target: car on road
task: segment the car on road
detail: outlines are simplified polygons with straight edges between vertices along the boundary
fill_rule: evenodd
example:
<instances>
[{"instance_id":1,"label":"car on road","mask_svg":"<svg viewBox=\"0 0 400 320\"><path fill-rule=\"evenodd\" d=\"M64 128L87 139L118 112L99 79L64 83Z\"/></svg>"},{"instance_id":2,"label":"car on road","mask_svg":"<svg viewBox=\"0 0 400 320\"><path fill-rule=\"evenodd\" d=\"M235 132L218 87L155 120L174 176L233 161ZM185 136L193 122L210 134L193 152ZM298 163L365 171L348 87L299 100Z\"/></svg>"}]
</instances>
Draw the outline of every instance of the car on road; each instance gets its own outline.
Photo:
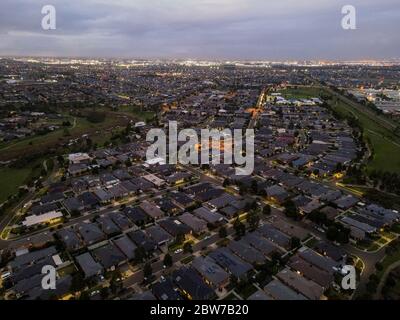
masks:
<instances>
[{"instance_id":1,"label":"car on road","mask_svg":"<svg viewBox=\"0 0 400 320\"><path fill-rule=\"evenodd\" d=\"M183 249L181 248L174 251L175 254L179 254L179 253L183 252Z\"/></svg>"}]
</instances>

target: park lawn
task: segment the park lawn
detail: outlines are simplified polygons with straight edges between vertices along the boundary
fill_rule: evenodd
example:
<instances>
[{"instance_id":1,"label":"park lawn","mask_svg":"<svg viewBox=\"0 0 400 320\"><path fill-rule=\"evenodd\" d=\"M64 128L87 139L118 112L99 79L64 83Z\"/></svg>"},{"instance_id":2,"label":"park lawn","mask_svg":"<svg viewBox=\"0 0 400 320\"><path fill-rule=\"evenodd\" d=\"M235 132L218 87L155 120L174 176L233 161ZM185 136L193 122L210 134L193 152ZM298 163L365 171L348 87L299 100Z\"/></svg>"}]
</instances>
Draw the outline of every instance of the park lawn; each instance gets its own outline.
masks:
<instances>
[{"instance_id":1,"label":"park lawn","mask_svg":"<svg viewBox=\"0 0 400 320\"><path fill-rule=\"evenodd\" d=\"M140 109L140 107L125 105L124 106L120 106L118 110L119 111L133 115L137 120L144 121L146 122L151 120L154 118L155 114L154 112L150 111L144 111Z\"/></svg>"},{"instance_id":2,"label":"park lawn","mask_svg":"<svg viewBox=\"0 0 400 320\"><path fill-rule=\"evenodd\" d=\"M311 98L320 97L322 93L322 90L318 88L314 87L289 87L285 89L280 91L280 92L285 99L307 99Z\"/></svg>"},{"instance_id":3,"label":"park lawn","mask_svg":"<svg viewBox=\"0 0 400 320\"><path fill-rule=\"evenodd\" d=\"M27 168L17 169L5 167L0 169L0 203L4 202L9 196L14 194L18 192L19 186L24 185L26 181L31 174L32 168L28 167Z\"/></svg>"},{"instance_id":4,"label":"park lawn","mask_svg":"<svg viewBox=\"0 0 400 320\"><path fill-rule=\"evenodd\" d=\"M381 278L388 267L394 263L400 260L400 249L398 249L391 255L386 255L384 259L383 259L381 263L383 267L381 271L377 270L376 274L380 280Z\"/></svg>"},{"instance_id":5,"label":"park lawn","mask_svg":"<svg viewBox=\"0 0 400 320\"><path fill-rule=\"evenodd\" d=\"M395 144L391 141L386 138L377 135L371 132L363 134L368 137L373 149L374 153L372 160L368 163L368 170L375 170L388 171L393 172L400 173L400 146Z\"/></svg>"},{"instance_id":6,"label":"park lawn","mask_svg":"<svg viewBox=\"0 0 400 320\"><path fill-rule=\"evenodd\" d=\"M17 193L20 186L24 185L33 177L37 177L41 175L42 165L43 159L37 159L29 165L23 168L0 167L0 203L4 202L9 196Z\"/></svg>"}]
</instances>

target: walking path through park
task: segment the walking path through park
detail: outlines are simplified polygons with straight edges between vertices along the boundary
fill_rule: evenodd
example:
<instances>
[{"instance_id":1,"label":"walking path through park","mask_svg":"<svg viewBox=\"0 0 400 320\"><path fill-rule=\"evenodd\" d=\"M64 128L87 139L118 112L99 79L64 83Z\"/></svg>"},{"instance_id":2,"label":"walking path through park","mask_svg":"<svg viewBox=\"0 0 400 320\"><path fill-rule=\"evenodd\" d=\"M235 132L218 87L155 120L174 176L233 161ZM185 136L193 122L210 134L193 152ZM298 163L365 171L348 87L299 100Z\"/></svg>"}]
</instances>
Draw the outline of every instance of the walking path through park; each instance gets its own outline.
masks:
<instances>
[{"instance_id":1,"label":"walking path through park","mask_svg":"<svg viewBox=\"0 0 400 320\"><path fill-rule=\"evenodd\" d=\"M383 275L377 288L375 299L380 299L381 297L381 292L383 288L387 278L390 272L398 267L400 267L400 261L396 261L387 268Z\"/></svg>"}]
</instances>

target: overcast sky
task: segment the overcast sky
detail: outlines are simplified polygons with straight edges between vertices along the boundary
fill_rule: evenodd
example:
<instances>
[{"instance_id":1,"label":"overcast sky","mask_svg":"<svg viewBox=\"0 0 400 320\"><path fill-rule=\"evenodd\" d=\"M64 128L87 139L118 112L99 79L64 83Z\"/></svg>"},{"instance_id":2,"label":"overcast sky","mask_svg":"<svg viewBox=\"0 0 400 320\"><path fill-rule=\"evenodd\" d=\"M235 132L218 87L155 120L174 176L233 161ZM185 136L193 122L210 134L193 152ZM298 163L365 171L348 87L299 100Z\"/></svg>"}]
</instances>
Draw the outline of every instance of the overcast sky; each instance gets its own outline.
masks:
<instances>
[{"instance_id":1,"label":"overcast sky","mask_svg":"<svg viewBox=\"0 0 400 320\"><path fill-rule=\"evenodd\" d=\"M153 58L256 59L284 60L289 59L337 59L398 58L400 54L400 0L207 0L0 0L0 55L90 56L101 57ZM357 30L343 30L341 26L341 7L347 3L357 8ZM55 5L57 16L57 29L45 31L41 27L42 7L48 4Z\"/></svg>"}]
</instances>

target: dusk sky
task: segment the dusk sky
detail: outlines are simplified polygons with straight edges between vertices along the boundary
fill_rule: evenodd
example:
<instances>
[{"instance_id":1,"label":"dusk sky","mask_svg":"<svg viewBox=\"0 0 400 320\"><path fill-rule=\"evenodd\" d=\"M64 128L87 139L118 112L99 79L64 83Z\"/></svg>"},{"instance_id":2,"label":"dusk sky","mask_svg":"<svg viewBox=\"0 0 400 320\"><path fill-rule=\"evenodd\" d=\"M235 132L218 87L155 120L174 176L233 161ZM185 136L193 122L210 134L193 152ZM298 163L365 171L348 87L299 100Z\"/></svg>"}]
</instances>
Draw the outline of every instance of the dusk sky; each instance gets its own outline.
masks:
<instances>
[{"instance_id":1,"label":"dusk sky","mask_svg":"<svg viewBox=\"0 0 400 320\"><path fill-rule=\"evenodd\" d=\"M102 57L153 58L243 59L283 60L288 59L336 59L341 60L375 58L398 58L400 51L400 0L212 0L0 0L0 55L26 55ZM355 6L357 10L357 30L343 30L341 26L341 7L348 4ZM57 29L44 31L41 27L42 7L48 4L54 5L57 11Z\"/></svg>"}]
</instances>

